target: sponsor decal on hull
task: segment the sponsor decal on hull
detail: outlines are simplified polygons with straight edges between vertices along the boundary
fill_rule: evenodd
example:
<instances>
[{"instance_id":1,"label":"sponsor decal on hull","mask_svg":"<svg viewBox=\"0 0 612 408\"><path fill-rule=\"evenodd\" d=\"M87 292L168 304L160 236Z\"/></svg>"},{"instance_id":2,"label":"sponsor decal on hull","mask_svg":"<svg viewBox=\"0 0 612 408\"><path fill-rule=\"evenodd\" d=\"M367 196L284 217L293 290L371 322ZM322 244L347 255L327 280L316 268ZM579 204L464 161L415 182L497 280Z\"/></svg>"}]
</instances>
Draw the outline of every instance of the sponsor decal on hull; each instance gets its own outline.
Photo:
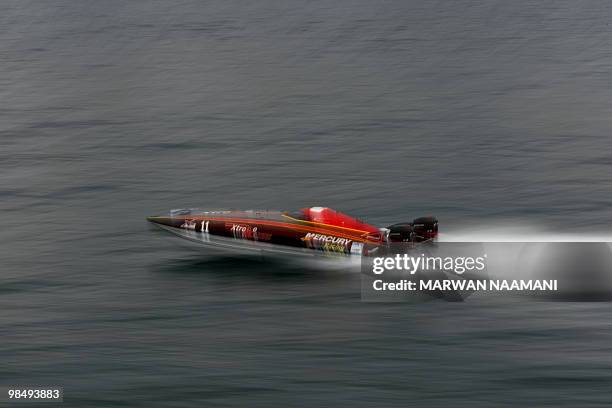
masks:
<instances>
[{"instance_id":1,"label":"sponsor decal on hull","mask_svg":"<svg viewBox=\"0 0 612 408\"><path fill-rule=\"evenodd\" d=\"M193 220L185 220L183 224L179 227L186 229L193 230L197 229L196 228L197 223Z\"/></svg>"},{"instance_id":2,"label":"sponsor decal on hull","mask_svg":"<svg viewBox=\"0 0 612 408\"><path fill-rule=\"evenodd\" d=\"M230 224L230 231L233 237L238 239L242 239L258 241L269 241L271 238L271 234L258 231L258 227L253 227L248 225L234 224Z\"/></svg>"},{"instance_id":3,"label":"sponsor decal on hull","mask_svg":"<svg viewBox=\"0 0 612 408\"><path fill-rule=\"evenodd\" d=\"M305 243L307 247L326 251L335 252L350 252L351 246L353 241L349 239L343 238L327 235L315 233L307 233L302 239Z\"/></svg>"}]
</instances>

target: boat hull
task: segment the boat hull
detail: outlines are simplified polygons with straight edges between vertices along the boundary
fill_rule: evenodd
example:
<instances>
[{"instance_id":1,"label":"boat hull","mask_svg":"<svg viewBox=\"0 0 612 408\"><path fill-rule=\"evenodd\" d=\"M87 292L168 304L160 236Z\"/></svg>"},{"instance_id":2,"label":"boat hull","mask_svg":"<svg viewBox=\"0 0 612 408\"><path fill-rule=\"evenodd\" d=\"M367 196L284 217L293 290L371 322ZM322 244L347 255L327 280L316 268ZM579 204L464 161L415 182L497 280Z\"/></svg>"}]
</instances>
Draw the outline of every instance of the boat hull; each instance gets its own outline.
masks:
<instances>
[{"instance_id":1,"label":"boat hull","mask_svg":"<svg viewBox=\"0 0 612 408\"><path fill-rule=\"evenodd\" d=\"M168 215L148 217L148 220L160 228L184 239L221 251L257 254L269 254L305 257L352 258L359 258L381 244L372 237L372 230L361 230L353 228L307 221L296 219L285 213L270 211L217 211L195 210L174 210Z\"/></svg>"}]
</instances>

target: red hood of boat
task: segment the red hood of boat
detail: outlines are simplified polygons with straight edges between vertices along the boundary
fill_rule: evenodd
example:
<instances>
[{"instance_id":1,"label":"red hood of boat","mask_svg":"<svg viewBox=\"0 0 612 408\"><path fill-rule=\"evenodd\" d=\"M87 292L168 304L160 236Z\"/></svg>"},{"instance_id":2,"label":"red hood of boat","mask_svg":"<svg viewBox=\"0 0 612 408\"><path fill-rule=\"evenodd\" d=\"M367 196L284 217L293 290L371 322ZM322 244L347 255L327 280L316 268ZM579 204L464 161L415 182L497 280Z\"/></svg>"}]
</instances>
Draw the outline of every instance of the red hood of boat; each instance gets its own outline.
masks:
<instances>
[{"instance_id":1,"label":"red hood of boat","mask_svg":"<svg viewBox=\"0 0 612 408\"><path fill-rule=\"evenodd\" d=\"M355 218L349 216L345 214L326 207L311 207L299 210L304 215L300 217L294 217L295 213L287 215L304 221L351 229L357 230L370 233L379 233L379 228L363 222Z\"/></svg>"}]
</instances>

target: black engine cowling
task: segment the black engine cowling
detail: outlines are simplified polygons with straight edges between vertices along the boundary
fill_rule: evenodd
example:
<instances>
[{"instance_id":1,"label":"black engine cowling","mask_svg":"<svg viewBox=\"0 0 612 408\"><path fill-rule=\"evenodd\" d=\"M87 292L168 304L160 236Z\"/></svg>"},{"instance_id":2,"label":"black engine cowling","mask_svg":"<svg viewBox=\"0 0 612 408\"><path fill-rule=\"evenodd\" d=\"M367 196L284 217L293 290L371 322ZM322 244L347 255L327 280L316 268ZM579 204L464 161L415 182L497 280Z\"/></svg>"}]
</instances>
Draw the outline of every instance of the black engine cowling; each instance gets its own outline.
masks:
<instances>
[{"instance_id":1,"label":"black engine cowling","mask_svg":"<svg viewBox=\"0 0 612 408\"><path fill-rule=\"evenodd\" d=\"M389 230L388 239L391 242L410 242L414 241L414 231L412 223L397 223L386 228Z\"/></svg>"},{"instance_id":2,"label":"black engine cowling","mask_svg":"<svg viewBox=\"0 0 612 408\"><path fill-rule=\"evenodd\" d=\"M426 217L422 217L418 218L413 221L413 228L415 233L421 240L425 240L432 239L436 238L438 234L438 222L437 218L430 216Z\"/></svg>"},{"instance_id":3,"label":"black engine cowling","mask_svg":"<svg viewBox=\"0 0 612 408\"><path fill-rule=\"evenodd\" d=\"M421 217L416 219L411 223L402 223L394 224L388 227L389 232L388 239L391 242L421 242L427 240L436 238L438 233L438 220L434 217Z\"/></svg>"}]
</instances>

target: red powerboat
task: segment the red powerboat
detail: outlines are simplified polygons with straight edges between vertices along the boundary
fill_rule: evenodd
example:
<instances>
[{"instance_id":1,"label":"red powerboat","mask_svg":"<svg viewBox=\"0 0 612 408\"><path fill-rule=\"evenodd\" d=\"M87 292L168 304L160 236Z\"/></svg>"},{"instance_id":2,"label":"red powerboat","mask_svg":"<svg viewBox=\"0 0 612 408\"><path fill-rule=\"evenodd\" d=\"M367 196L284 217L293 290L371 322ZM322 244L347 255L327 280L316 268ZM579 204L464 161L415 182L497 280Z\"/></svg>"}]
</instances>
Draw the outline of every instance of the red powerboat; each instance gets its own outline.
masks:
<instances>
[{"instance_id":1,"label":"red powerboat","mask_svg":"<svg viewBox=\"0 0 612 408\"><path fill-rule=\"evenodd\" d=\"M400 223L382 228L371 225L342 213L326 207L311 207L292 212L278 211L213 211L198 209L186 209L172 210L166 215L153 216L146 218L155 225L180 237L220 249L310 255L325 255L367 256L392 243L411 243L416 244L436 239L438 232L438 220L434 217L420 217L411 222Z\"/></svg>"}]
</instances>

